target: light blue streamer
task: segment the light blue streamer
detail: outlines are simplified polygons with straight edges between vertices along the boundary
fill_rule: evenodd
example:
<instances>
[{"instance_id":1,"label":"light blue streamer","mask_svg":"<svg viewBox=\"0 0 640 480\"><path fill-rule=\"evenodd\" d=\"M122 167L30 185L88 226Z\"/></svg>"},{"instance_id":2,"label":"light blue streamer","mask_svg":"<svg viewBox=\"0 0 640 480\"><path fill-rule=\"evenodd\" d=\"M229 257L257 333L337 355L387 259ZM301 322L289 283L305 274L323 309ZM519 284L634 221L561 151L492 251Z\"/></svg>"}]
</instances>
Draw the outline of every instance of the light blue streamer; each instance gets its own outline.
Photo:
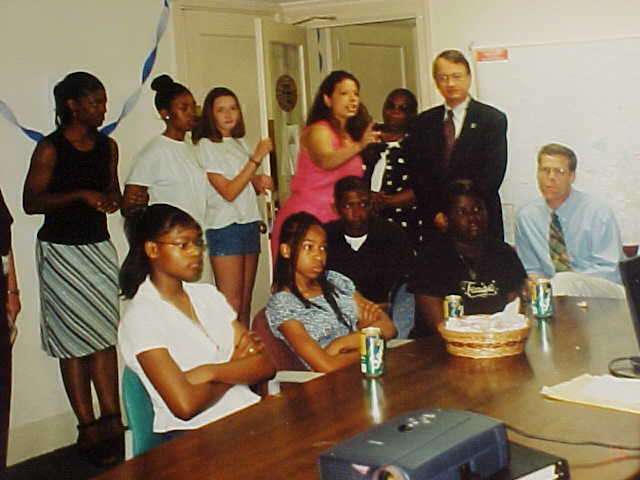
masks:
<instances>
[{"instance_id":1,"label":"light blue streamer","mask_svg":"<svg viewBox=\"0 0 640 480\"><path fill-rule=\"evenodd\" d=\"M151 51L143 63L141 79L141 84L129 97L124 104L117 120L101 128L100 132L106 135L110 135L124 118L133 110L141 95L142 89L154 66L156 60L159 43L167 27L170 14L169 0L163 0L163 7L156 30L155 43ZM0 100L0 115L8 121L23 131L27 137L37 142L44 138L44 134L40 132L27 128L21 125L10 108L4 101Z\"/></svg>"}]
</instances>

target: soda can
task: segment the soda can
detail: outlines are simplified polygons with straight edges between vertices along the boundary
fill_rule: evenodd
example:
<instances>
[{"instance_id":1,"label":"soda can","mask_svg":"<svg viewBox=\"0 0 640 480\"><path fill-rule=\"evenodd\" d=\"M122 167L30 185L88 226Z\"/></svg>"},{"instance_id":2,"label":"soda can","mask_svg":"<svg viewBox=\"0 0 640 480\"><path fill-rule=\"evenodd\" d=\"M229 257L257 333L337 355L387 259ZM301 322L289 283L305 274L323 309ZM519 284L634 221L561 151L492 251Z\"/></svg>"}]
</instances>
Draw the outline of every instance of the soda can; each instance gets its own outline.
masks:
<instances>
[{"instance_id":1,"label":"soda can","mask_svg":"<svg viewBox=\"0 0 640 480\"><path fill-rule=\"evenodd\" d=\"M531 303L533 315L538 318L544 318L552 316L554 312L552 300L552 287L549 279L541 278L536 280L531 292Z\"/></svg>"},{"instance_id":2,"label":"soda can","mask_svg":"<svg viewBox=\"0 0 640 480\"><path fill-rule=\"evenodd\" d=\"M380 328L374 327L367 327L360 331L361 336L360 339L361 371L364 376L370 378L382 375L384 368L384 339L382 336Z\"/></svg>"},{"instance_id":3,"label":"soda can","mask_svg":"<svg viewBox=\"0 0 640 480\"><path fill-rule=\"evenodd\" d=\"M444 318L461 318L464 314L464 308L463 304L462 297L458 295L449 295L445 297L443 302L444 310Z\"/></svg>"}]
</instances>

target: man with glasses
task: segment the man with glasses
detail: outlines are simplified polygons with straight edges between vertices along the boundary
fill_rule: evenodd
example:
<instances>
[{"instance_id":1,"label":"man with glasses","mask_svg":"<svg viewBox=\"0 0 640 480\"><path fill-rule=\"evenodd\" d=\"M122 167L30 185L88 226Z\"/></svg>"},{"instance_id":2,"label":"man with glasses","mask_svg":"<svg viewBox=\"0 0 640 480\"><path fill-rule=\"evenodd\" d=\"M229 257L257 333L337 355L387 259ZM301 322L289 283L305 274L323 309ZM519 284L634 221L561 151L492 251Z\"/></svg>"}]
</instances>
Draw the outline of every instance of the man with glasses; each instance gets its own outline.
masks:
<instances>
[{"instance_id":1,"label":"man with glasses","mask_svg":"<svg viewBox=\"0 0 640 480\"><path fill-rule=\"evenodd\" d=\"M613 211L603 202L597 198L571 188L576 177L577 157L569 147L557 144L549 144L542 147L538 154L537 182L542 198L523 206L517 215L516 234L516 243L518 254L531 281L541 277L551 279L554 295L586 296L616 298L624 298L624 293L617 264L623 257L620 235Z\"/></svg>"},{"instance_id":2,"label":"man with glasses","mask_svg":"<svg viewBox=\"0 0 640 480\"><path fill-rule=\"evenodd\" d=\"M431 239L437 236L437 230L433 222L435 214L440 210L441 192L443 186L456 179L471 179L484 193L483 199L487 209L489 234L498 239L503 240L503 228L501 204L498 192L504 177L507 161L507 144L506 140L507 120L505 114L488 105L478 102L470 97L471 74L469 64L463 54L456 50L446 50L438 55L433 63L433 77L439 91L444 98L444 105L432 108L420 114L415 120L408 139L410 158L415 166L416 194L425 216L424 221Z\"/></svg>"}]
</instances>

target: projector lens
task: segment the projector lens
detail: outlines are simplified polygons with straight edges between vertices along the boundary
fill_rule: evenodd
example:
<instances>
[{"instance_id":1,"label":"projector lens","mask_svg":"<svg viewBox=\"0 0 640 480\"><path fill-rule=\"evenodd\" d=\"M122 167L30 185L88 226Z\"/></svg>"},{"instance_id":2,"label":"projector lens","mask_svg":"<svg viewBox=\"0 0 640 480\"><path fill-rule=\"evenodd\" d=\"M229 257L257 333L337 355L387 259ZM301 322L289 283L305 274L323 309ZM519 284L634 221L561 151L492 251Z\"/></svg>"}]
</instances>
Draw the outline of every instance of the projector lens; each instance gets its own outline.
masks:
<instances>
[{"instance_id":1,"label":"projector lens","mask_svg":"<svg viewBox=\"0 0 640 480\"><path fill-rule=\"evenodd\" d=\"M375 471L372 477L373 480L409 480L409 477L399 467L391 465L381 467Z\"/></svg>"}]
</instances>

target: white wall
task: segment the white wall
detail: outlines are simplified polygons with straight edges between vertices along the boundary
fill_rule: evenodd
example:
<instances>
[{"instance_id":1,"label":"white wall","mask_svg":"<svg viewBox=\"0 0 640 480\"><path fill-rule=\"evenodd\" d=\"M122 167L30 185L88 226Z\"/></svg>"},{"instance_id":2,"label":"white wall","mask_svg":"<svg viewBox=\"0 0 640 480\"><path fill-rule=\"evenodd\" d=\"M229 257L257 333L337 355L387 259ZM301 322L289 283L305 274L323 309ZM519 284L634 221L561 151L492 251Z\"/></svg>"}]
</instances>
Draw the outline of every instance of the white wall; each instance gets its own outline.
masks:
<instances>
[{"instance_id":1,"label":"white wall","mask_svg":"<svg viewBox=\"0 0 640 480\"><path fill-rule=\"evenodd\" d=\"M466 52L472 41L477 44L526 43L551 41L589 39L604 37L637 34L640 30L637 20L640 13L640 3L621 0L612 0L604 2L597 0L566 0L558 1L542 0L535 2L523 0L425 0L425 4L430 16L430 39L432 54L448 48L456 48Z\"/></svg>"},{"instance_id":2,"label":"white wall","mask_svg":"<svg viewBox=\"0 0 640 480\"><path fill-rule=\"evenodd\" d=\"M107 2L100 0L58 0L54 2L33 0L3 0L0 4L0 62L3 68L0 77L0 98L10 106L23 124L40 131L49 132L53 127L53 110L52 87L66 73L82 69L91 72L105 83L108 96L107 124L116 118L124 101L139 83L142 63L151 49L162 4L162 0L114 0ZM75 438L75 424L60 379L57 361L46 356L40 348L39 327L38 282L35 272L34 249L35 236L43 216L25 216L21 206L22 187L34 143L9 123L0 118L1 171L0 186L14 217L14 244L23 308L19 321L19 334L14 351L14 376L9 463L13 463L38 452L73 442ZM153 108L152 93L147 84L136 108L112 135L120 147L120 180L125 179L130 169L132 156L147 141L163 129ZM156 65L152 74L175 72L172 29L170 25L160 45ZM116 214L109 219L110 230L122 260L126 251L120 215ZM38 427L44 419L59 419L55 424L65 425L61 438L50 438L47 428Z\"/></svg>"}]
</instances>

